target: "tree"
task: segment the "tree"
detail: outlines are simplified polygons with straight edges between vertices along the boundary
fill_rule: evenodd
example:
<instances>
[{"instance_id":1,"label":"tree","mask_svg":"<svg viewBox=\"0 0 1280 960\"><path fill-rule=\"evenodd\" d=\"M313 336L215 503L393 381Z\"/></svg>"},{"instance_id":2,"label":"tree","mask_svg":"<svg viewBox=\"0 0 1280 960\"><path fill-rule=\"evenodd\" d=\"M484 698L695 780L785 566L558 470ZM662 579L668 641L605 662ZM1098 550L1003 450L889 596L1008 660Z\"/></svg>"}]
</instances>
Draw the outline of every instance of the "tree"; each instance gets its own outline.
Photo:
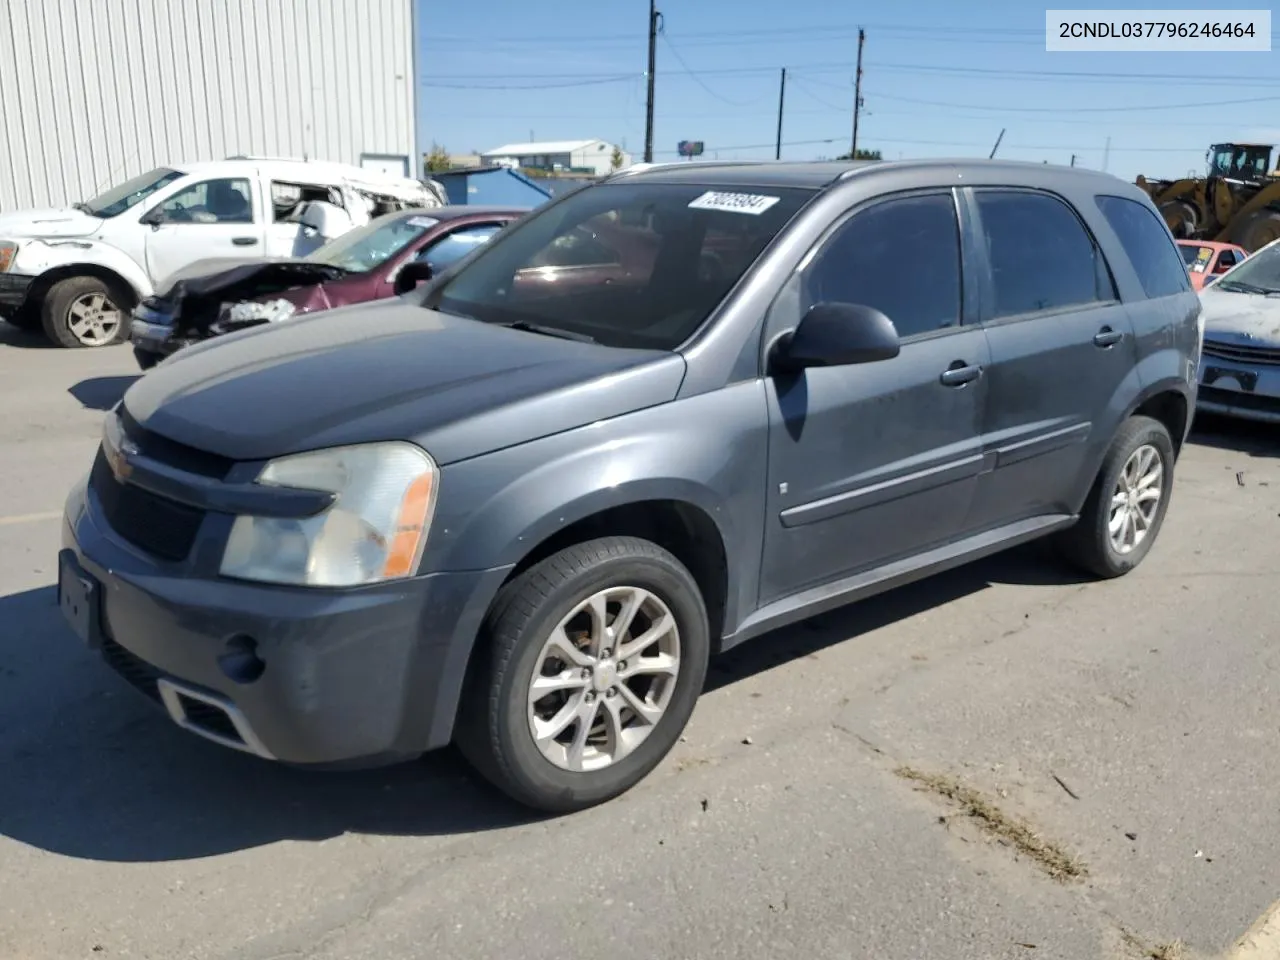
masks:
<instances>
[{"instance_id":1,"label":"tree","mask_svg":"<svg viewBox=\"0 0 1280 960\"><path fill-rule=\"evenodd\" d=\"M854 156L848 153L840 155L835 159L839 161L855 160L864 161L874 161L883 160L881 150L867 150L859 148Z\"/></svg>"},{"instance_id":2,"label":"tree","mask_svg":"<svg viewBox=\"0 0 1280 960\"><path fill-rule=\"evenodd\" d=\"M624 156L620 147L615 145L612 152L611 159L611 170L615 171L620 169L622 167L624 160Z\"/></svg>"},{"instance_id":3,"label":"tree","mask_svg":"<svg viewBox=\"0 0 1280 960\"><path fill-rule=\"evenodd\" d=\"M442 146L433 142L430 152L424 157L424 169L426 173L449 170L452 166L447 150Z\"/></svg>"}]
</instances>

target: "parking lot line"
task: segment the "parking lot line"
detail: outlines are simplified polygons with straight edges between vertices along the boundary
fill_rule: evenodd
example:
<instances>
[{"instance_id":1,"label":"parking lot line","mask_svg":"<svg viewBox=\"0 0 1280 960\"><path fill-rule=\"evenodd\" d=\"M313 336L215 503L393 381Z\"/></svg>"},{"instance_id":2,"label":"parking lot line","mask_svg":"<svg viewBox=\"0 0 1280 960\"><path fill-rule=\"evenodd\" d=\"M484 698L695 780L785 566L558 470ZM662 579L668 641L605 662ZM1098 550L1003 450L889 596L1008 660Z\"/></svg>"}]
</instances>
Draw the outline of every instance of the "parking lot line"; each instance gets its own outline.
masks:
<instances>
[{"instance_id":1,"label":"parking lot line","mask_svg":"<svg viewBox=\"0 0 1280 960\"><path fill-rule=\"evenodd\" d=\"M5 526L52 520L56 520L62 516L62 511L49 511L43 512L17 515L5 517L0 517L0 526Z\"/></svg>"},{"instance_id":2,"label":"parking lot line","mask_svg":"<svg viewBox=\"0 0 1280 960\"><path fill-rule=\"evenodd\" d=\"M1270 907L1254 924L1223 956L1221 960L1277 960L1280 956L1280 901Z\"/></svg>"}]
</instances>

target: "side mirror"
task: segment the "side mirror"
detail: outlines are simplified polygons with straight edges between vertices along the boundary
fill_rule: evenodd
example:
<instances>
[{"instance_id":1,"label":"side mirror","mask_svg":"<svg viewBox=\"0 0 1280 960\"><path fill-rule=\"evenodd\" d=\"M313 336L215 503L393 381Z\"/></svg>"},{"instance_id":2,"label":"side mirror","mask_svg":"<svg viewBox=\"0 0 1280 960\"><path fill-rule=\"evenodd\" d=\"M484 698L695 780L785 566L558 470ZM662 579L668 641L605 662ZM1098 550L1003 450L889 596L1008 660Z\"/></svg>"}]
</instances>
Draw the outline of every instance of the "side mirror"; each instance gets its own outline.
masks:
<instances>
[{"instance_id":1,"label":"side mirror","mask_svg":"<svg viewBox=\"0 0 1280 960\"><path fill-rule=\"evenodd\" d=\"M139 222L144 225L157 227L166 221L161 206L156 206L142 216Z\"/></svg>"},{"instance_id":2,"label":"side mirror","mask_svg":"<svg viewBox=\"0 0 1280 960\"><path fill-rule=\"evenodd\" d=\"M880 311L864 305L824 301L811 307L791 334L778 342L771 360L774 366L784 371L793 372L810 367L849 365L892 359L900 353L900 337L892 321Z\"/></svg>"},{"instance_id":3,"label":"side mirror","mask_svg":"<svg viewBox=\"0 0 1280 960\"><path fill-rule=\"evenodd\" d=\"M398 296L410 292L420 283L431 279L434 274L433 268L429 262L422 260L412 260L402 265L396 274L394 282L394 293Z\"/></svg>"}]
</instances>

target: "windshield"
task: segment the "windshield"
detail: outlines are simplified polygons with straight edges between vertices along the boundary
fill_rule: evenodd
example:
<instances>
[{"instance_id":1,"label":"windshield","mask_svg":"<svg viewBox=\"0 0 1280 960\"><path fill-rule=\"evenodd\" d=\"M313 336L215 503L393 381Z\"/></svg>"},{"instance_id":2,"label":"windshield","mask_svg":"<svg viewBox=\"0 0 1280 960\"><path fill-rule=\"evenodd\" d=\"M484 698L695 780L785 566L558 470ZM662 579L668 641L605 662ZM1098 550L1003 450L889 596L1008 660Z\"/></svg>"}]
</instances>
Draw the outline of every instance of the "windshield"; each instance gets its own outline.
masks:
<instances>
[{"instance_id":1,"label":"windshield","mask_svg":"<svg viewBox=\"0 0 1280 960\"><path fill-rule=\"evenodd\" d=\"M140 175L101 194L86 203L77 204L76 207L93 216L107 218L118 216L142 201L169 183L184 176L182 172L165 168L159 168Z\"/></svg>"},{"instance_id":2,"label":"windshield","mask_svg":"<svg viewBox=\"0 0 1280 960\"><path fill-rule=\"evenodd\" d=\"M398 212L380 217L361 227L347 232L310 254L305 259L339 267L352 272L364 272L375 269L439 224L440 220L419 214L409 215Z\"/></svg>"},{"instance_id":3,"label":"windshield","mask_svg":"<svg viewBox=\"0 0 1280 960\"><path fill-rule=\"evenodd\" d=\"M1179 246L1185 265L1190 266L1199 261L1207 262L1212 256L1212 251L1210 248L1184 244L1179 244Z\"/></svg>"},{"instance_id":4,"label":"windshield","mask_svg":"<svg viewBox=\"0 0 1280 960\"><path fill-rule=\"evenodd\" d=\"M1280 244L1273 244L1252 254L1228 272L1214 285L1214 289L1236 292L1271 293L1280 292Z\"/></svg>"},{"instance_id":5,"label":"windshield","mask_svg":"<svg viewBox=\"0 0 1280 960\"><path fill-rule=\"evenodd\" d=\"M804 189L754 188L724 191L699 185L622 182L585 188L533 214L494 237L473 260L431 294L426 306L484 322L531 325L611 346L673 350L690 337L813 193Z\"/></svg>"}]
</instances>

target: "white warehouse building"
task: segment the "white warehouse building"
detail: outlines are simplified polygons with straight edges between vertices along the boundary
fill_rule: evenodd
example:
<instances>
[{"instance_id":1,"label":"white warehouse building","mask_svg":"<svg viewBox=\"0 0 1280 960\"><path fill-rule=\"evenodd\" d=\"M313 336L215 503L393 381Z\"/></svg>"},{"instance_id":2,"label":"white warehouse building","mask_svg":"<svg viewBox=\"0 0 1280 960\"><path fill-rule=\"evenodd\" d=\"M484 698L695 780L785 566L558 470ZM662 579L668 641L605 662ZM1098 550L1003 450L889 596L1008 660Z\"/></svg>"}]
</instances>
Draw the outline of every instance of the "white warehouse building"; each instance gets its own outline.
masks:
<instances>
[{"instance_id":1,"label":"white warehouse building","mask_svg":"<svg viewBox=\"0 0 1280 960\"><path fill-rule=\"evenodd\" d=\"M246 155L299 158L347 163L413 177L420 175L415 138L415 0L128 0L124 3L82 0L0 0L0 45L0 211L66 206L155 167Z\"/></svg>"},{"instance_id":2,"label":"white warehouse building","mask_svg":"<svg viewBox=\"0 0 1280 960\"><path fill-rule=\"evenodd\" d=\"M576 140L570 141L530 142L508 144L481 154L481 159L488 163L513 165L531 169L539 169L553 171L588 171L596 175L603 175L612 171L615 149L622 155L619 169L630 165L630 157L614 145L602 140Z\"/></svg>"}]
</instances>

